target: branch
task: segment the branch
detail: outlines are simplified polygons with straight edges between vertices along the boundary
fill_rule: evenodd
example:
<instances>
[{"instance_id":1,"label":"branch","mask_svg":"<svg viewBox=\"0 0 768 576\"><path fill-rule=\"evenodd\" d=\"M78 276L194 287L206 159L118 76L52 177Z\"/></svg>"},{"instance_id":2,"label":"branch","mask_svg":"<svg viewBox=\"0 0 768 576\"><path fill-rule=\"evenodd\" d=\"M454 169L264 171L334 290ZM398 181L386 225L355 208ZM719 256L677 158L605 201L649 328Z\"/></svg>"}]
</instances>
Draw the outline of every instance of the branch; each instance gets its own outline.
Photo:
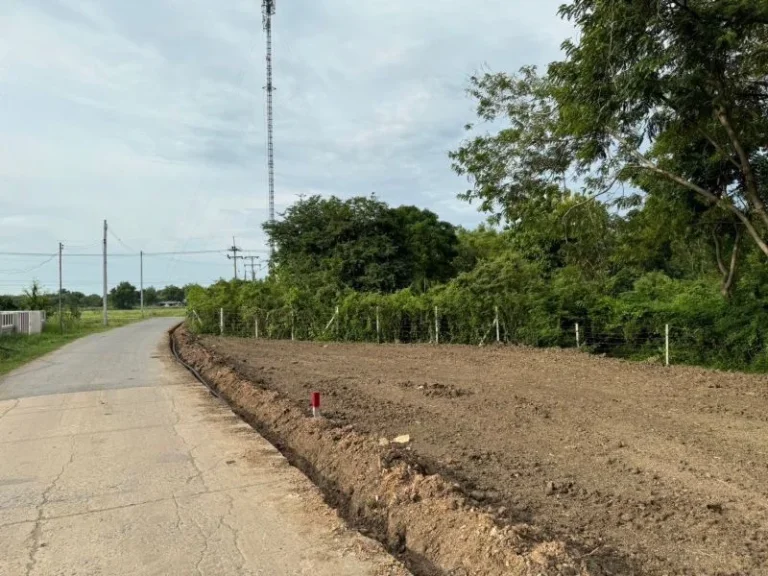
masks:
<instances>
[{"instance_id":1,"label":"branch","mask_svg":"<svg viewBox=\"0 0 768 576\"><path fill-rule=\"evenodd\" d=\"M744 176L745 180L747 195L752 206L761 218L766 226L768 226L768 215L764 204L760 198L755 177L748 157L732 125L730 118L726 109L721 106L716 115L725 129L740 160L741 164L741 170Z\"/></svg>"},{"instance_id":2,"label":"branch","mask_svg":"<svg viewBox=\"0 0 768 576\"><path fill-rule=\"evenodd\" d=\"M728 275L723 286L723 290L725 294L729 294L734 280L738 254L740 241L742 233L740 228L737 228L737 230L732 251L730 265Z\"/></svg>"},{"instance_id":3,"label":"branch","mask_svg":"<svg viewBox=\"0 0 768 576\"><path fill-rule=\"evenodd\" d=\"M768 245L762 238L746 214L740 210L728 199L721 199L709 191L677 175L658 167L638 152L631 152L641 163L638 167L647 169L668 179L679 184L684 187L695 192L713 204L718 205L727 209L733 213L743 224L749 234L764 254L768 257Z\"/></svg>"},{"instance_id":4,"label":"branch","mask_svg":"<svg viewBox=\"0 0 768 576\"><path fill-rule=\"evenodd\" d=\"M582 201L575 204L568 209L563 216L562 219L564 221L572 210L595 200L600 196L610 191L618 180L618 175L616 175L607 186L600 191L586 198Z\"/></svg>"},{"instance_id":5,"label":"branch","mask_svg":"<svg viewBox=\"0 0 768 576\"><path fill-rule=\"evenodd\" d=\"M721 254L720 245L717 234L714 230L713 233L713 237L715 248L716 263L724 279L727 275L728 271L722 261Z\"/></svg>"},{"instance_id":6,"label":"branch","mask_svg":"<svg viewBox=\"0 0 768 576\"><path fill-rule=\"evenodd\" d=\"M734 167L741 171L742 167L732 156L732 154L727 154L725 150L719 144L715 142L713 138L710 136L703 130L699 128L699 132L719 151L723 154Z\"/></svg>"}]
</instances>

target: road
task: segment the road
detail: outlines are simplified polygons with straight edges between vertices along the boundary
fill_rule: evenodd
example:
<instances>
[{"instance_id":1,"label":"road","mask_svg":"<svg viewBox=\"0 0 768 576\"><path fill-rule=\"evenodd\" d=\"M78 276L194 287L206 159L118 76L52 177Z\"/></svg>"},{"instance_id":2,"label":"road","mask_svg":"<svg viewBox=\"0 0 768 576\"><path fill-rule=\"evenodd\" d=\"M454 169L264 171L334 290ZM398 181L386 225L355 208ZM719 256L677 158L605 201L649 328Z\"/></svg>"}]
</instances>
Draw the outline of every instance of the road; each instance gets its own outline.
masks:
<instances>
[{"instance_id":1,"label":"road","mask_svg":"<svg viewBox=\"0 0 768 576\"><path fill-rule=\"evenodd\" d=\"M83 338L0 379L0 576L160 575L312 575L316 576L405 575L403 569L377 544L346 528L323 502L316 488L271 446L172 360L167 347L165 332L176 320L159 318Z\"/></svg>"}]
</instances>

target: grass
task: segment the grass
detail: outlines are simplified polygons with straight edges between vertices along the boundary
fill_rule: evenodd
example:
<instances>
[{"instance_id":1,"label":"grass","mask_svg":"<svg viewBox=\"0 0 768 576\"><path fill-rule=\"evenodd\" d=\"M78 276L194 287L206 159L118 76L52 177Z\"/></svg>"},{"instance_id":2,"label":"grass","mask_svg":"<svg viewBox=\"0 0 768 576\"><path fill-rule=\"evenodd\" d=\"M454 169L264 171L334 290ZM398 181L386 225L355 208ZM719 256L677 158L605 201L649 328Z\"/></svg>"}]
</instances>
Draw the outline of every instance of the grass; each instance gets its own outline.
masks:
<instances>
[{"instance_id":1,"label":"grass","mask_svg":"<svg viewBox=\"0 0 768 576\"><path fill-rule=\"evenodd\" d=\"M42 334L28 336L15 334L0 337L0 376L28 362L55 350L68 343L84 336L122 326L151 317L184 317L186 312L183 308L145 309L144 319L139 310L109 310L109 327L102 326L102 310L83 310L78 320L70 317L65 318L64 331L60 331L57 315L50 316Z\"/></svg>"}]
</instances>

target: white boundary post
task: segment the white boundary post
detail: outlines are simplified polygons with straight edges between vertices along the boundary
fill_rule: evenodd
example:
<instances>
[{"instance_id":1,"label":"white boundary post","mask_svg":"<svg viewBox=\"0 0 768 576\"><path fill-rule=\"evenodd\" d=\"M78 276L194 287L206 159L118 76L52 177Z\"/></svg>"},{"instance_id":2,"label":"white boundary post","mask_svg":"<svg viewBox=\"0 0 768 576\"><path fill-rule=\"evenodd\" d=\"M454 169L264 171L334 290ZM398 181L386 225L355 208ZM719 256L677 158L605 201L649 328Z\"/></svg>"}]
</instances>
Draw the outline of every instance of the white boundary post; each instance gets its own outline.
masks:
<instances>
[{"instance_id":1,"label":"white boundary post","mask_svg":"<svg viewBox=\"0 0 768 576\"><path fill-rule=\"evenodd\" d=\"M335 318L336 338L339 339L340 337L340 326L339 311L339 307L338 304L335 308L335 315L334 313Z\"/></svg>"},{"instance_id":2,"label":"white boundary post","mask_svg":"<svg viewBox=\"0 0 768 576\"><path fill-rule=\"evenodd\" d=\"M220 335L223 336L224 334L224 307L220 308L220 316L219 320L220 328Z\"/></svg>"},{"instance_id":3,"label":"white boundary post","mask_svg":"<svg viewBox=\"0 0 768 576\"><path fill-rule=\"evenodd\" d=\"M665 365L669 367L669 352L670 348L669 347L669 324L665 324Z\"/></svg>"},{"instance_id":4,"label":"white boundary post","mask_svg":"<svg viewBox=\"0 0 768 576\"><path fill-rule=\"evenodd\" d=\"M258 339L259 337L259 325L258 314L256 314L255 317L255 338Z\"/></svg>"},{"instance_id":5,"label":"white boundary post","mask_svg":"<svg viewBox=\"0 0 768 576\"><path fill-rule=\"evenodd\" d=\"M435 344L439 346L439 322L438 307L436 306L434 307L435 319Z\"/></svg>"},{"instance_id":6,"label":"white boundary post","mask_svg":"<svg viewBox=\"0 0 768 576\"><path fill-rule=\"evenodd\" d=\"M377 343L381 343L380 332L380 311L379 306L376 306L376 325Z\"/></svg>"},{"instance_id":7,"label":"white boundary post","mask_svg":"<svg viewBox=\"0 0 768 576\"><path fill-rule=\"evenodd\" d=\"M291 308L291 340L294 341L295 339L295 316L293 308Z\"/></svg>"},{"instance_id":8,"label":"white boundary post","mask_svg":"<svg viewBox=\"0 0 768 576\"><path fill-rule=\"evenodd\" d=\"M499 309L497 305L495 308L495 318L494 322L496 330L496 342L500 344L500 330L499 313Z\"/></svg>"},{"instance_id":9,"label":"white boundary post","mask_svg":"<svg viewBox=\"0 0 768 576\"><path fill-rule=\"evenodd\" d=\"M577 349L581 348L580 347L580 336L579 325L578 321L575 325L576 345Z\"/></svg>"}]
</instances>

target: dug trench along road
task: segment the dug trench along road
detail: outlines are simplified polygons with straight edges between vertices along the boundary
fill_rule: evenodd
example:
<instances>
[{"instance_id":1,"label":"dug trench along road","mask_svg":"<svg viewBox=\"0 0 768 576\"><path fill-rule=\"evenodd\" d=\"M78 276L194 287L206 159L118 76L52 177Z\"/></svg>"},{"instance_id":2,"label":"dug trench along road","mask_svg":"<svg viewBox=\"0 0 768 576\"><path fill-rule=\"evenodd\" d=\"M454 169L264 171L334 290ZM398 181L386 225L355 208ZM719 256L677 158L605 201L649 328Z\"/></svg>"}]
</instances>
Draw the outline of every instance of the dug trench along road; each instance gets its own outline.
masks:
<instances>
[{"instance_id":1,"label":"dug trench along road","mask_svg":"<svg viewBox=\"0 0 768 576\"><path fill-rule=\"evenodd\" d=\"M343 576L405 574L377 544L345 528L323 501L317 489L273 448L171 358L166 332L178 320L157 318L83 338L0 379L0 576L236 575L284 575Z\"/></svg>"}]
</instances>

